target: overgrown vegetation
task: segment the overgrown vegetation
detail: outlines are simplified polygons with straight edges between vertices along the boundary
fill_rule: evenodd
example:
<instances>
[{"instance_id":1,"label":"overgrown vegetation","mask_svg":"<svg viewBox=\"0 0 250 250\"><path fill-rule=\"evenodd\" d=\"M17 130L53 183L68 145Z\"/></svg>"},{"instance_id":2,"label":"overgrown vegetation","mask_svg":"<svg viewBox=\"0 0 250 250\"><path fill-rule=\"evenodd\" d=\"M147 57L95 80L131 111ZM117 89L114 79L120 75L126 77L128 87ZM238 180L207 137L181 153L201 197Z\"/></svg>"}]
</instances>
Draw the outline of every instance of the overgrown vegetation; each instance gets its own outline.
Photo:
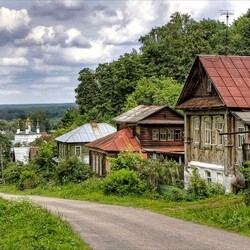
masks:
<instances>
[{"instance_id":1,"label":"overgrown vegetation","mask_svg":"<svg viewBox=\"0 0 250 250\"><path fill-rule=\"evenodd\" d=\"M67 222L61 220L47 211L29 202L23 202L5 201L0 198L0 248L3 249L75 249L91 249L81 241L73 232L70 226Z\"/></svg>"}]
</instances>

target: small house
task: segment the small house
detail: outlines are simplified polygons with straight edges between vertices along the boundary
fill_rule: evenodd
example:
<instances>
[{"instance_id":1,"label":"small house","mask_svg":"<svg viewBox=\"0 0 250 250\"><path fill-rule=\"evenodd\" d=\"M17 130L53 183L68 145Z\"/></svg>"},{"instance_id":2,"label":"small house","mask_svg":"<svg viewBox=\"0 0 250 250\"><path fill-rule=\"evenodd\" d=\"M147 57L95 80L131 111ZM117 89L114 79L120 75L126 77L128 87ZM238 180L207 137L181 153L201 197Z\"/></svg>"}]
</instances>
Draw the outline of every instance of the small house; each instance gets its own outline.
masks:
<instances>
[{"instance_id":1,"label":"small house","mask_svg":"<svg viewBox=\"0 0 250 250\"><path fill-rule=\"evenodd\" d=\"M174 160L180 163L184 163L184 145L183 141L184 123L183 115L182 114L167 106L152 106L140 105L118 116L113 119L117 127L117 132L111 135L86 145L90 150L90 164L93 170L99 175L105 175L109 170L109 164L107 161L107 156L116 156L120 151L129 150L135 152L142 152L145 158L152 158L156 159L162 157L166 160ZM99 173L97 169L101 171Z\"/></svg>"},{"instance_id":2,"label":"small house","mask_svg":"<svg viewBox=\"0 0 250 250\"><path fill-rule=\"evenodd\" d=\"M185 128L185 161L186 169L184 174L185 184L187 188L190 176L193 168L197 168L201 177L205 178L208 182L216 182L222 184L225 188L227 193L232 192L232 184L237 186L238 182L237 177L237 166L240 166L244 160L249 159L249 143L250 105L250 56L220 56L198 55L195 59L177 103L176 108L180 109L184 111Z\"/></svg>"},{"instance_id":3,"label":"small house","mask_svg":"<svg viewBox=\"0 0 250 250\"><path fill-rule=\"evenodd\" d=\"M88 148L85 147L85 144L93 141L110 134L115 132L116 130L114 127L106 123L102 123L92 122L93 123L88 123L81 126L71 131L54 139L57 143L58 151L58 156L59 160L65 160L72 156L76 156L80 161L89 164L89 155Z\"/></svg>"}]
</instances>

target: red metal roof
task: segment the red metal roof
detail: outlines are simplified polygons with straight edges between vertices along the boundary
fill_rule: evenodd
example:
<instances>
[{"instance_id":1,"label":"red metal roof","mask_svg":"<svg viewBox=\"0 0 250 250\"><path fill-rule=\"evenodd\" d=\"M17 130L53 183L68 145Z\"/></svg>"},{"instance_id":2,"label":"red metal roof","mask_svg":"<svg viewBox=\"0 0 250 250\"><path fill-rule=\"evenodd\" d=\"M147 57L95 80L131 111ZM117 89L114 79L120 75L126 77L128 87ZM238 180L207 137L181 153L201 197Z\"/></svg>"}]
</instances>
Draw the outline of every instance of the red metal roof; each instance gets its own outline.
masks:
<instances>
[{"instance_id":1,"label":"red metal roof","mask_svg":"<svg viewBox=\"0 0 250 250\"><path fill-rule=\"evenodd\" d=\"M87 144L86 145L87 147L92 148L101 149L99 150L110 152L118 152L128 150L135 152L142 152L144 151L141 147L139 142L137 140L133 135L131 130L129 128L125 128L121 130L119 130L119 131L106 136L94 141Z\"/></svg>"},{"instance_id":2,"label":"red metal roof","mask_svg":"<svg viewBox=\"0 0 250 250\"><path fill-rule=\"evenodd\" d=\"M223 101L227 107L236 108L234 107L245 108L250 108L250 56L208 56L198 55L199 59L208 75L211 79L215 88Z\"/></svg>"}]
</instances>

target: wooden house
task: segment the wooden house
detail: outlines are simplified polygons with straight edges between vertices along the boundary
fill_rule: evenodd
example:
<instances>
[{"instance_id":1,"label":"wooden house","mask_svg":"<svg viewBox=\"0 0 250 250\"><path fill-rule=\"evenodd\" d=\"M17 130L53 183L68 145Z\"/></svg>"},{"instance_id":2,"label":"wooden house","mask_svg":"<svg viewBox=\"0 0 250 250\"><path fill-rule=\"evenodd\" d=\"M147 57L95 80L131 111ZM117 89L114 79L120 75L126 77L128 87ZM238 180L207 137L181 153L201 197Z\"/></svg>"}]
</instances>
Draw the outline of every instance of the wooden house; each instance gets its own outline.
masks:
<instances>
[{"instance_id":1,"label":"wooden house","mask_svg":"<svg viewBox=\"0 0 250 250\"><path fill-rule=\"evenodd\" d=\"M96 165L101 164L102 168L102 175L105 175L109 170L109 165L106 160L111 154L116 155L120 152L126 150L131 150L135 152L142 152L145 158L151 157L156 159L161 156L168 160L174 160L181 163L184 162L184 147L183 138L184 124L183 115L180 113L167 106L150 106L140 105L135 108L128 111L118 116L113 119L117 125L118 132L114 133L114 134L93 142L86 145L90 150L90 164L93 170L99 169L101 168ZM98 161L96 157L93 162L94 156L98 155ZM111 144L112 146L112 150L108 149ZM98 175L99 172L95 171Z\"/></svg>"},{"instance_id":2,"label":"wooden house","mask_svg":"<svg viewBox=\"0 0 250 250\"><path fill-rule=\"evenodd\" d=\"M58 151L58 160L65 160L72 156L76 156L80 161L85 163L89 163L89 155L88 148L85 147L85 144L93 141L110 134L116 131L114 127L106 123L102 123L92 122L93 123L88 123L81 126L71 131L54 139L57 143Z\"/></svg>"},{"instance_id":3,"label":"wooden house","mask_svg":"<svg viewBox=\"0 0 250 250\"><path fill-rule=\"evenodd\" d=\"M185 164L187 167L184 175L186 187L188 184L192 168L197 168L201 176L209 182L217 182L222 184L228 193L232 191L232 184L237 186L236 167L241 165L243 161L243 155L249 158L249 151L248 151L250 140L249 136L250 114L250 56L216 56L198 55L195 60L186 81L177 103L176 108L184 110L185 128ZM242 146L245 142L244 154L242 150Z\"/></svg>"}]
</instances>

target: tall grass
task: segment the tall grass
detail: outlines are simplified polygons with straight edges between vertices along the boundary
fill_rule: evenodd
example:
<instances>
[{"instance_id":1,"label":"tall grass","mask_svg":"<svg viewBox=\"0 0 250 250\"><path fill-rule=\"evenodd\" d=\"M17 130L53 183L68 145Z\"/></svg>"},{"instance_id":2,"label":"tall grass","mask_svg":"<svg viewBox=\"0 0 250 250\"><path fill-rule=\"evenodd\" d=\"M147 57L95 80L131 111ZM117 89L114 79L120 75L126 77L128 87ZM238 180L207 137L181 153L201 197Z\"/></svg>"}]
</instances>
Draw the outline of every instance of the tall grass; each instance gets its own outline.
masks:
<instances>
[{"instance_id":1,"label":"tall grass","mask_svg":"<svg viewBox=\"0 0 250 250\"><path fill-rule=\"evenodd\" d=\"M0 249L17 249L21 250L23 249L27 250L32 249L91 249L81 241L79 237L74 234L70 226L67 222L61 220L57 217L51 214L45 210L29 202L25 201L20 202L14 201L7 201L0 199Z\"/></svg>"}]
</instances>

